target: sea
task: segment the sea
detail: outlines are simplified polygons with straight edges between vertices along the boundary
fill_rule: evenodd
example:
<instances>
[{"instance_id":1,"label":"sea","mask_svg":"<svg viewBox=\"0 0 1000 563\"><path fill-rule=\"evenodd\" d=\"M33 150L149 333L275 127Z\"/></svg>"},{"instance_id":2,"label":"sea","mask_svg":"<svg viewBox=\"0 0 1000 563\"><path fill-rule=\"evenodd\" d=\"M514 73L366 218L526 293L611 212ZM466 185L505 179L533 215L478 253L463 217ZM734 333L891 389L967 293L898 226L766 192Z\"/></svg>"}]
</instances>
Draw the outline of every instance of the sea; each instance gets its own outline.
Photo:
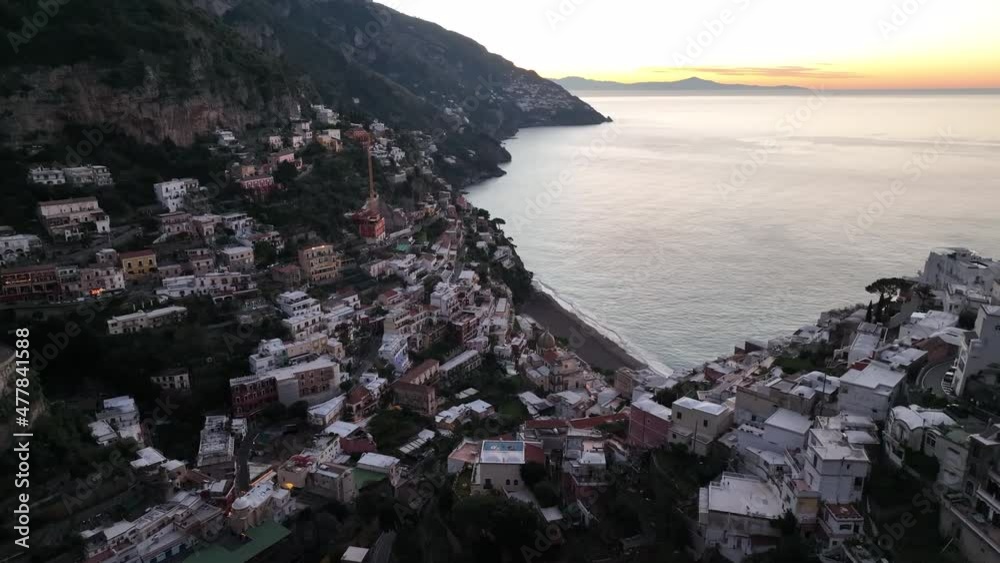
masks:
<instances>
[{"instance_id":1,"label":"sea","mask_svg":"<svg viewBox=\"0 0 1000 563\"><path fill-rule=\"evenodd\" d=\"M934 247L963 246L1000 259L1000 94L889 93L871 94L806 91L795 94L718 95L574 92L614 122L593 126L526 129L505 143L513 158L504 176L467 189L470 202L500 218L539 287L654 367L689 368L725 355L747 339L767 340L816 322L821 312L870 301L864 287L879 277L916 275Z\"/></svg>"}]
</instances>

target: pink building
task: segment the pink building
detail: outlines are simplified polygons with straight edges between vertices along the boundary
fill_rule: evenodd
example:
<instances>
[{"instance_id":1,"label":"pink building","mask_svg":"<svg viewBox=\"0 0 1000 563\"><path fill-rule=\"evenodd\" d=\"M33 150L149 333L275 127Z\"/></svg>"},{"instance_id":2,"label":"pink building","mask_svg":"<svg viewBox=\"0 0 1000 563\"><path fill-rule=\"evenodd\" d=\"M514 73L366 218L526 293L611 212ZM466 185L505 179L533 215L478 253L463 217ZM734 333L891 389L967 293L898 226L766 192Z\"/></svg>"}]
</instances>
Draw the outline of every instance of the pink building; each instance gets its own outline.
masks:
<instances>
[{"instance_id":1,"label":"pink building","mask_svg":"<svg viewBox=\"0 0 1000 563\"><path fill-rule=\"evenodd\" d=\"M631 446L644 449L659 448L667 443L671 426L671 410L650 399L643 399L632 404L629 417L629 434L628 441Z\"/></svg>"}]
</instances>

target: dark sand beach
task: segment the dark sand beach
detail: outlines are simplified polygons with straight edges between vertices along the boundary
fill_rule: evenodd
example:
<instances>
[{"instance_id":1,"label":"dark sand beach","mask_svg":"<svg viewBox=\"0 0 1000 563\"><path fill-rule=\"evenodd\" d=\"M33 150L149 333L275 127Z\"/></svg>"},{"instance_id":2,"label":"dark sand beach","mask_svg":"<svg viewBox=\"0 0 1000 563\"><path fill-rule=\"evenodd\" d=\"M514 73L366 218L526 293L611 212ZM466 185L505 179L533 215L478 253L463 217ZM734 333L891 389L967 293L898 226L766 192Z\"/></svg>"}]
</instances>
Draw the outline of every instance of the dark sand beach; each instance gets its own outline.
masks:
<instances>
[{"instance_id":1,"label":"dark sand beach","mask_svg":"<svg viewBox=\"0 0 1000 563\"><path fill-rule=\"evenodd\" d=\"M623 367L639 368L645 366L645 363L634 357L618 344L589 325L572 312L563 307L549 295L536 290L531 299L519 307L519 313L527 316L546 328L556 337L566 339L569 343L567 347L589 363L592 367L613 370Z\"/></svg>"}]
</instances>

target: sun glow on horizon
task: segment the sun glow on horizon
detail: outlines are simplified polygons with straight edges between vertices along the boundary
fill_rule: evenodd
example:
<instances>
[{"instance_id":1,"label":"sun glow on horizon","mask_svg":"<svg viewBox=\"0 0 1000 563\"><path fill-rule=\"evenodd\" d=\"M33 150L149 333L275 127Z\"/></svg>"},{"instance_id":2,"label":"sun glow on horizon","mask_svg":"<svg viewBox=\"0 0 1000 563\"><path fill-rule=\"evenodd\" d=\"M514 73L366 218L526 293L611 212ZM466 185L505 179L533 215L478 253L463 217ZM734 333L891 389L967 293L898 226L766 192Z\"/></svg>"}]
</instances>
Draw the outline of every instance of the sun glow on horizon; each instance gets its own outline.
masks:
<instances>
[{"instance_id":1,"label":"sun glow on horizon","mask_svg":"<svg viewBox=\"0 0 1000 563\"><path fill-rule=\"evenodd\" d=\"M673 81L693 76L721 82L767 85L787 85L844 89L1000 88L1000 2L985 0L846 0L835 3L815 3L798 0L703 0L697 3L669 3L658 0L625 0L613 3L607 0L396 0L388 5L471 37L495 53L551 79L569 76L624 82Z\"/></svg>"}]
</instances>

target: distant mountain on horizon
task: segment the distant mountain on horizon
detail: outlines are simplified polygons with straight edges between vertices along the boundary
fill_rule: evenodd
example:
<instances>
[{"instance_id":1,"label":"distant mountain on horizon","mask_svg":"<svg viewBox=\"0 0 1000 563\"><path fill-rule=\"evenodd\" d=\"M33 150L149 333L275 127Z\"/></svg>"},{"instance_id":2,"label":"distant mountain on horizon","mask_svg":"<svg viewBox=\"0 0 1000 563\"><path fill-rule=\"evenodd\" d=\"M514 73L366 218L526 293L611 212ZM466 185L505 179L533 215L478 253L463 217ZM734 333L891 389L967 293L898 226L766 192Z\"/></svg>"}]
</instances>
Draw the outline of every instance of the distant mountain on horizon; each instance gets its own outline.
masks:
<instances>
[{"instance_id":1,"label":"distant mountain on horizon","mask_svg":"<svg viewBox=\"0 0 1000 563\"><path fill-rule=\"evenodd\" d=\"M808 90L802 87L786 85L766 86L722 83L691 76L693 77L675 81L660 81L629 83L610 81L593 80L577 76L570 76L550 80L569 90L612 90L635 91L722 91L745 90L778 90L791 91Z\"/></svg>"}]
</instances>

